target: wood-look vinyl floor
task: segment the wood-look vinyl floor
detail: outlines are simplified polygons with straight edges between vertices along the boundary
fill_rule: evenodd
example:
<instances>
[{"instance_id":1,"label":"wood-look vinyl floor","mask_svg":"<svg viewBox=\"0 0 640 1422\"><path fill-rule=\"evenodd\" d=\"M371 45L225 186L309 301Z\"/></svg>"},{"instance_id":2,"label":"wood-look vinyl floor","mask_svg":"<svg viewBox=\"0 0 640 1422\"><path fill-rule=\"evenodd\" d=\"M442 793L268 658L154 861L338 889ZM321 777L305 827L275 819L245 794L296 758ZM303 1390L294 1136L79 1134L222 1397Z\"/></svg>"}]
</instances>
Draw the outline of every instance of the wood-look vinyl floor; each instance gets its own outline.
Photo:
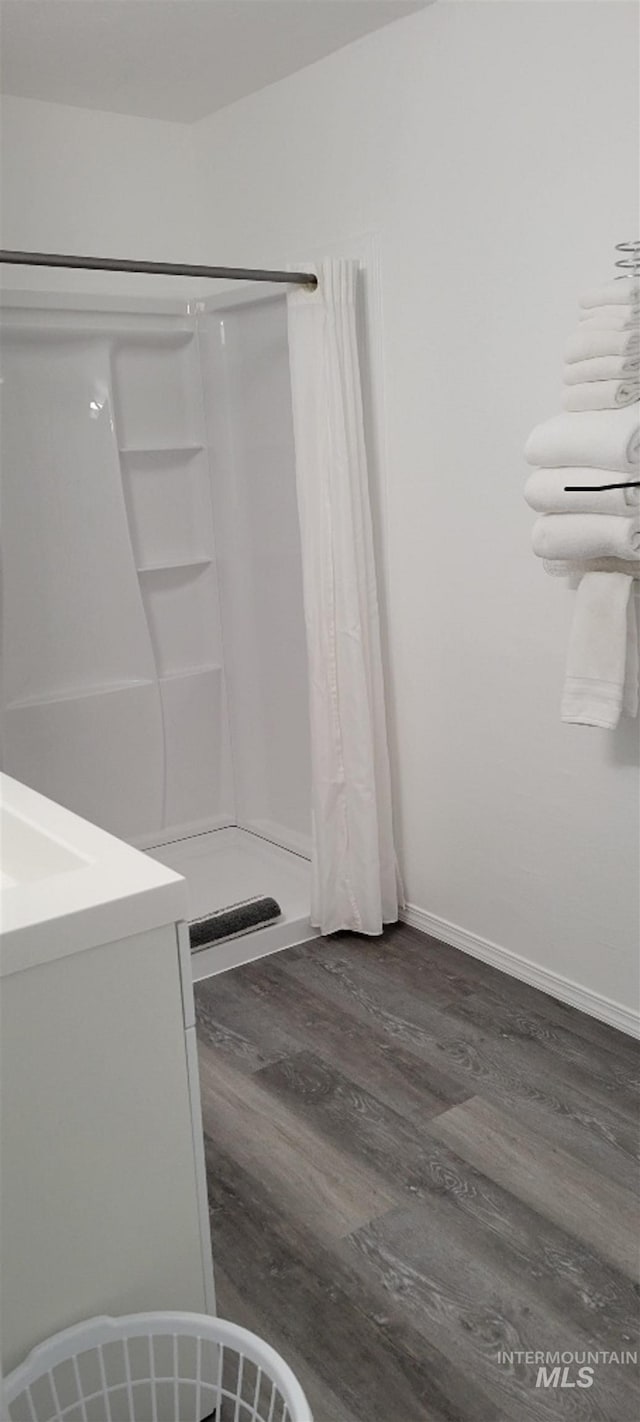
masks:
<instances>
[{"instance_id":1,"label":"wood-look vinyl floor","mask_svg":"<svg viewBox=\"0 0 640 1422\"><path fill-rule=\"evenodd\" d=\"M404 925L374 941L344 934L306 944L197 984L196 1003L211 1224L220 1313L253 1329L277 1347L298 1374L319 1422L635 1422L640 1415L638 1371L632 1364L598 1363L590 1387L576 1387L578 1364L569 1367L564 1386L537 1386L538 1361L500 1358L500 1354L638 1350L638 1089L640 1049L630 1038Z\"/></svg>"}]
</instances>

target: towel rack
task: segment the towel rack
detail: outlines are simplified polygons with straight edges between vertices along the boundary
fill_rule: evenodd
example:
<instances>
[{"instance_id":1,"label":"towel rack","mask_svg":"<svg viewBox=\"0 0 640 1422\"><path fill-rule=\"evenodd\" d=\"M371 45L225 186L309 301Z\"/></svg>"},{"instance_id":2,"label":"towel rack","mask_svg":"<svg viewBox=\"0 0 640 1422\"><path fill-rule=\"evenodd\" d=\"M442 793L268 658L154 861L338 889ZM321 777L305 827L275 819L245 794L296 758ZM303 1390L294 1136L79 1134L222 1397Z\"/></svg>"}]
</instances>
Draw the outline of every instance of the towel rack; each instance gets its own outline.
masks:
<instances>
[{"instance_id":1,"label":"towel rack","mask_svg":"<svg viewBox=\"0 0 640 1422\"><path fill-rule=\"evenodd\" d=\"M629 274L635 277L640 276L640 240L624 242L616 244L615 251L623 254L622 258L616 259L615 264L617 268L621 269L616 280Z\"/></svg>"},{"instance_id":2,"label":"towel rack","mask_svg":"<svg viewBox=\"0 0 640 1422\"><path fill-rule=\"evenodd\" d=\"M628 488L640 487L640 480L627 480L620 482L607 483L602 485L574 486L568 485L564 487L565 492L598 492Z\"/></svg>"}]
</instances>

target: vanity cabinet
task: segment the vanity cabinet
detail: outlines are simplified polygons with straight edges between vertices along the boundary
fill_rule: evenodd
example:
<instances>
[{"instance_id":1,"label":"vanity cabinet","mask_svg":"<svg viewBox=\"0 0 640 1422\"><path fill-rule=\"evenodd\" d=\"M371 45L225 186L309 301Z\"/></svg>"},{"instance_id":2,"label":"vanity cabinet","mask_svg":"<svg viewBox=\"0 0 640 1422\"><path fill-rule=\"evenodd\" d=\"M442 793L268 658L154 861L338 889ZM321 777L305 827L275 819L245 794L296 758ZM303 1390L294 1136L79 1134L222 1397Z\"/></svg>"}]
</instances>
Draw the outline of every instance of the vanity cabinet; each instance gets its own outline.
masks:
<instances>
[{"instance_id":1,"label":"vanity cabinet","mask_svg":"<svg viewBox=\"0 0 640 1422\"><path fill-rule=\"evenodd\" d=\"M54 1332L87 1317L167 1308L215 1313L215 1304L205 1178L188 932L185 922L156 920L184 904L184 881L127 846L120 846L139 863L139 891L122 904L121 922L150 919L154 926L101 942L100 915L88 915L84 945L65 953L77 925L52 922L50 939L41 931L33 940L26 922L5 957L1 988L0 1236L2 1372L15 1368L32 1346ZM58 897L73 895L72 873L58 875ZM146 865L154 882L145 886Z\"/></svg>"}]
</instances>

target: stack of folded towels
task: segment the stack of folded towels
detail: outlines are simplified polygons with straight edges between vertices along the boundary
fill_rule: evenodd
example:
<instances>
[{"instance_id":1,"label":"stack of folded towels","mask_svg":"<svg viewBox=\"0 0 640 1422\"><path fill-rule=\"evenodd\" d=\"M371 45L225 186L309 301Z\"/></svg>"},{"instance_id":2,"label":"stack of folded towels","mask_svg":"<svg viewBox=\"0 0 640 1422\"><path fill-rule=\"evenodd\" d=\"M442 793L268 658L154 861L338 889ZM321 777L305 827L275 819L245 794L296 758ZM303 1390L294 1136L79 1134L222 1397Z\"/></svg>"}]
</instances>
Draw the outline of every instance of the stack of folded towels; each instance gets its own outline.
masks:
<instances>
[{"instance_id":1,"label":"stack of folded towels","mask_svg":"<svg viewBox=\"0 0 640 1422\"><path fill-rule=\"evenodd\" d=\"M622 710L635 716L638 702L638 654L633 579L640 576L640 390L640 281L624 277L587 293L582 299L579 325L566 346L564 413L535 428L526 444L526 459L536 467L526 483L525 499L539 515L531 534L535 554L544 560L547 571L557 575L581 573L561 712L562 720L611 728L617 725ZM611 483L627 487L602 489Z\"/></svg>"}]
</instances>

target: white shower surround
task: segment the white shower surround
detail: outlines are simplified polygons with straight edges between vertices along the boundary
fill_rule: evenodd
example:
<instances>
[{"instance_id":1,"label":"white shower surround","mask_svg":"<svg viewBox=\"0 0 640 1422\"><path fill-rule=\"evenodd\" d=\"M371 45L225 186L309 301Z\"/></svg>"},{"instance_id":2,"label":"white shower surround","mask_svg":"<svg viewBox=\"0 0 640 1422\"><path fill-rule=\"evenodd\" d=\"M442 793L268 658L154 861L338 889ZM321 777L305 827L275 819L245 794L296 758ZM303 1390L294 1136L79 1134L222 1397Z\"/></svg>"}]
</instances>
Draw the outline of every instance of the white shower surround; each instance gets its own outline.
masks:
<instances>
[{"instance_id":1,"label":"white shower surround","mask_svg":"<svg viewBox=\"0 0 640 1422\"><path fill-rule=\"evenodd\" d=\"M8 772L115 834L146 848L194 837L201 869L203 842L209 847L210 900L199 889L190 912L206 912L248 894L257 873L264 893L274 892L270 872L279 881L285 919L272 946L302 939L308 927L309 789L308 710L284 292L272 289L190 304L160 299L70 297L21 293L6 295L0 315L4 350L4 594L3 765ZM266 839L281 847L270 859Z\"/></svg>"}]
</instances>

